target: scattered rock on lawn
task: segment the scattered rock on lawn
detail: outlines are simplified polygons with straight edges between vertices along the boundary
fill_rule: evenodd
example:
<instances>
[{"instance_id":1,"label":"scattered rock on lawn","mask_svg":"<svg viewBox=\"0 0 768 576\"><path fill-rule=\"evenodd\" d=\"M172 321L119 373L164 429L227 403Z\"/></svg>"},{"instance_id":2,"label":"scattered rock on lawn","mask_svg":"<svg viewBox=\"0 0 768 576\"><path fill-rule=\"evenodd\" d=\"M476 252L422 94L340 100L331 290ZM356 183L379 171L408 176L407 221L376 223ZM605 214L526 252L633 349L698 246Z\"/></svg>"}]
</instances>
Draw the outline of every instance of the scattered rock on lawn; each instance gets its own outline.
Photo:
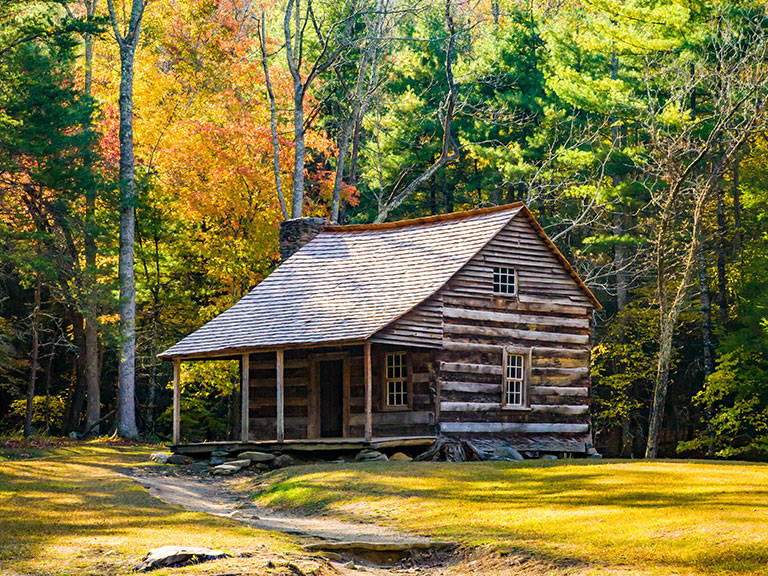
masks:
<instances>
[{"instance_id":1,"label":"scattered rock on lawn","mask_svg":"<svg viewBox=\"0 0 768 576\"><path fill-rule=\"evenodd\" d=\"M168 459L170 458L170 454L160 453L154 453L150 455L150 460L163 464L167 463Z\"/></svg>"},{"instance_id":2,"label":"scattered rock on lawn","mask_svg":"<svg viewBox=\"0 0 768 576\"><path fill-rule=\"evenodd\" d=\"M272 465L276 468L282 468L294 465L296 462L290 455L284 454L279 456L278 456L272 461Z\"/></svg>"},{"instance_id":3,"label":"scattered rock on lawn","mask_svg":"<svg viewBox=\"0 0 768 576\"><path fill-rule=\"evenodd\" d=\"M134 567L134 571L146 571L164 567L173 567L219 559L231 556L222 551L201 547L167 546L153 549L138 563Z\"/></svg>"},{"instance_id":4,"label":"scattered rock on lawn","mask_svg":"<svg viewBox=\"0 0 768 576\"><path fill-rule=\"evenodd\" d=\"M401 452L396 452L398 453L393 454L389 459L393 461L412 461L412 458Z\"/></svg>"},{"instance_id":5,"label":"scattered rock on lawn","mask_svg":"<svg viewBox=\"0 0 768 576\"><path fill-rule=\"evenodd\" d=\"M593 459L602 459L602 455L598 453L594 453L596 454L592 454L588 455L588 458Z\"/></svg>"},{"instance_id":6,"label":"scattered rock on lawn","mask_svg":"<svg viewBox=\"0 0 768 576\"><path fill-rule=\"evenodd\" d=\"M501 446L494 449L490 457L490 460L523 460L523 456L518 451L513 448L506 446Z\"/></svg>"},{"instance_id":7,"label":"scattered rock on lawn","mask_svg":"<svg viewBox=\"0 0 768 576\"><path fill-rule=\"evenodd\" d=\"M170 456L167 460L167 464L188 464L192 461L189 457L177 454L175 454Z\"/></svg>"},{"instance_id":8,"label":"scattered rock on lawn","mask_svg":"<svg viewBox=\"0 0 768 576\"><path fill-rule=\"evenodd\" d=\"M240 467L227 464L222 464L212 468L211 473L215 475L221 476L225 476L234 474L240 471L241 469Z\"/></svg>"},{"instance_id":9,"label":"scattered rock on lawn","mask_svg":"<svg viewBox=\"0 0 768 576\"><path fill-rule=\"evenodd\" d=\"M359 452L356 458L357 461L369 462L370 461L387 461L388 459L386 455L382 453L375 450L365 449Z\"/></svg>"},{"instance_id":10,"label":"scattered rock on lawn","mask_svg":"<svg viewBox=\"0 0 768 576\"><path fill-rule=\"evenodd\" d=\"M247 459L255 463L269 463L275 460L275 455L273 454L255 451L248 451L239 454L237 458Z\"/></svg>"}]
</instances>

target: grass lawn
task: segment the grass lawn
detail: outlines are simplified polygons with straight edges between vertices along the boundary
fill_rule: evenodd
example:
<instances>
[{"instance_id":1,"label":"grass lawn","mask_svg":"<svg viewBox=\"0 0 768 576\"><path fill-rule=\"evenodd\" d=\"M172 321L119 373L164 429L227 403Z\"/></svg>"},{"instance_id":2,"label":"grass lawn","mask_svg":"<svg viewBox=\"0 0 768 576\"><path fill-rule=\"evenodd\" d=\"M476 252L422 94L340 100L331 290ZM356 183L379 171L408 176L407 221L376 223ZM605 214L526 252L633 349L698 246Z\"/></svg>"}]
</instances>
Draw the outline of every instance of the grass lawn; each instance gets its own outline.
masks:
<instances>
[{"instance_id":1,"label":"grass lawn","mask_svg":"<svg viewBox=\"0 0 768 576\"><path fill-rule=\"evenodd\" d=\"M254 498L263 503L377 522L478 547L490 546L523 561L517 573L556 574L768 574L768 466L744 463L584 461L534 461L521 464L497 463L375 463L291 468L269 476L258 488Z\"/></svg>"},{"instance_id":2,"label":"grass lawn","mask_svg":"<svg viewBox=\"0 0 768 576\"><path fill-rule=\"evenodd\" d=\"M43 450L40 458L0 461L0 574L112 575L128 573L135 562L151 548L167 544L198 545L222 549L238 557L183 568L158 570L152 574L265 574L297 573L285 569L286 563L293 562L309 573L318 566L314 560L303 555L289 539L244 527L228 520L190 512L163 503L151 496L131 480L119 474L119 468L147 461L151 449L93 442Z\"/></svg>"}]
</instances>

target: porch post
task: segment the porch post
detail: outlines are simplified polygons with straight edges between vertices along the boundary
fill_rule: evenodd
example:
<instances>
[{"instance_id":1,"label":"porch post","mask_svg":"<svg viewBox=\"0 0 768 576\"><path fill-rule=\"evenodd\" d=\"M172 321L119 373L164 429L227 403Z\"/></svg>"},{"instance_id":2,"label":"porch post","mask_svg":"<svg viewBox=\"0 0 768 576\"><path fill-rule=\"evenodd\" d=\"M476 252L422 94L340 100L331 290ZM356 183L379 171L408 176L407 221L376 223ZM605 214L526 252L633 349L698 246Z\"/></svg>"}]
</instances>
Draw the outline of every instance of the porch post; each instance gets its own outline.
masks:
<instances>
[{"instance_id":1,"label":"porch post","mask_svg":"<svg viewBox=\"0 0 768 576\"><path fill-rule=\"evenodd\" d=\"M276 380L277 396L276 401L277 413L276 417L277 435L277 442L284 442L284 352L282 349L276 351Z\"/></svg>"},{"instance_id":2,"label":"porch post","mask_svg":"<svg viewBox=\"0 0 768 576\"><path fill-rule=\"evenodd\" d=\"M173 427L172 438L173 444L178 445L180 441L180 359L174 357L173 364Z\"/></svg>"},{"instance_id":3,"label":"porch post","mask_svg":"<svg viewBox=\"0 0 768 576\"><path fill-rule=\"evenodd\" d=\"M372 437L372 379L371 356L371 346L370 342L364 342L364 374L365 396L365 440L370 441Z\"/></svg>"},{"instance_id":4,"label":"porch post","mask_svg":"<svg viewBox=\"0 0 768 576\"><path fill-rule=\"evenodd\" d=\"M241 385L241 442L249 442L249 377L250 373L249 366L249 354L242 354L241 361L241 375L240 379Z\"/></svg>"}]
</instances>

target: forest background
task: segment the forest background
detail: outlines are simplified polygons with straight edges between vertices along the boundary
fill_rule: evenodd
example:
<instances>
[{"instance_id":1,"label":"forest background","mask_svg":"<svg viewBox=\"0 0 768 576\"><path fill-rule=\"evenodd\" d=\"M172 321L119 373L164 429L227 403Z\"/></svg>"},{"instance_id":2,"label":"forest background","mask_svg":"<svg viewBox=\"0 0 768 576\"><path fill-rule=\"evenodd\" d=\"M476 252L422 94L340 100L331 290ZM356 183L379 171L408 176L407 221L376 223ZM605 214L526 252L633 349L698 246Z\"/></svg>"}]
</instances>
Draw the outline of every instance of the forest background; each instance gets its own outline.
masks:
<instances>
[{"instance_id":1,"label":"forest background","mask_svg":"<svg viewBox=\"0 0 768 576\"><path fill-rule=\"evenodd\" d=\"M58 1L0 0L0 432L84 436L105 433L167 441L170 431L171 367L156 354L234 303L278 265L277 230L283 218L314 215L345 223L384 221L524 201L605 306L595 317L592 418L596 443L608 456L684 456L768 459L768 115L768 13L763 2L638 0L290 0ZM224 363L189 363L183 374L182 436L222 440L237 431L237 367Z\"/></svg>"}]
</instances>

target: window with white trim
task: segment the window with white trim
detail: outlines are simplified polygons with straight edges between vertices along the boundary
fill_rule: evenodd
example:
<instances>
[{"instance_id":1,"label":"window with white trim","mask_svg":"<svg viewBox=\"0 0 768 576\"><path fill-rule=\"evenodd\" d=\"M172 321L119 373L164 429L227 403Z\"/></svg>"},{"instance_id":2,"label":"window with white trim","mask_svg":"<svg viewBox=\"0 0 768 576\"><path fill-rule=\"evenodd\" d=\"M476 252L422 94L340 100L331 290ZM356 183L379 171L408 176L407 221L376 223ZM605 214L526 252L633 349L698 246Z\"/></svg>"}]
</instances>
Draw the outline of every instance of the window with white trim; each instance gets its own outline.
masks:
<instances>
[{"instance_id":1,"label":"window with white trim","mask_svg":"<svg viewBox=\"0 0 768 576\"><path fill-rule=\"evenodd\" d=\"M492 269L492 277L493 293L507 295L517 295L516 274L514 268L493 266Z\"/></svg>"},{"instance_id":2,"label":"window with white trim","mask_svg":"<svg viewBox=\"0 0 768 576\"><path fill-rule=\"evenodd\" d=\"M386 403L388 407L408 407L408 373L407 352L386 353L386 389Z\"/></svg>"},{"instance_id":3,"label":"window with white trim","mask_svg":"<svg viewBox=\"0 0 768 576\"><path fill-rule=\"evenodd\" d=\"M507 354L506 359L504 387L504 404L508 407L525 407L525 395L524 391L525 383L525 356L521 354Z\"/></svg>"}]
</instances>

